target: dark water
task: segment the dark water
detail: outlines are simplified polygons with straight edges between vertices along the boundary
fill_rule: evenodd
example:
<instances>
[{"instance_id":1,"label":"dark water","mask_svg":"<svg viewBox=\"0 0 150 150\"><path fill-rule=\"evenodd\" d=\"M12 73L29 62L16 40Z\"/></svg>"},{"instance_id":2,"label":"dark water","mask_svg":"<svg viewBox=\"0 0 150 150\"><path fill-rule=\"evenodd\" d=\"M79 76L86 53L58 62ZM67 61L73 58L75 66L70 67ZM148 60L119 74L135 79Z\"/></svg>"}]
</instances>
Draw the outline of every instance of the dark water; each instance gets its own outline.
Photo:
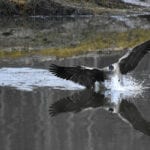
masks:
<instances>
[{"instance_id":1,"label":"dark water","mask_svg":"<svg viewBox=\"0 0 150 150\"><path fill-rule=\"evenodd\" d=\"M38 88L31 92L17 90L9 87L0 87L0 150L101 150L99 149L106 150L144 150L149 149L150 145L150 91L148 88L144 90L143 94L134 97L122 99L116 103L112 102L111 98L107 98L102 92L95 93L91 90L75 91L69 91L57 90L50 88ZM106 55L102 56L102 54L93 54L80 57L72 58L64 60L60 60L58 63L65 65L75 65L82 64L92 66L103 66L115 61L121 54ZM134 72L130 74L140 82L145 81L143 86L148 87L150 86L149 76L150 70L150 66L149 53L141 62ZM119 112L115 113L113 111L117 107ZM43 63L43 68L45 67Z\"/></svg>"}]
</instances>

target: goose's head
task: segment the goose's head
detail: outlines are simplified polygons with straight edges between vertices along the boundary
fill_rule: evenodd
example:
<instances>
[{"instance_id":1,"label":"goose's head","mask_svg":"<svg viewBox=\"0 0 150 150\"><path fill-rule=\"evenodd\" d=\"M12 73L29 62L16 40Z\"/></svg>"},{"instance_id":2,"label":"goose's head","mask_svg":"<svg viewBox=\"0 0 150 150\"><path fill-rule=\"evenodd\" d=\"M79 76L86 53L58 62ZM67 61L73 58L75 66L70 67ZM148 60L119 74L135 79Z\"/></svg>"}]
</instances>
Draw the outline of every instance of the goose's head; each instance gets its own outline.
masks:
<instances>
[{"instance_id":1,"label":"goose's head","mask_svg":"<svg viewBox=\"0 0 150 150\"><path fill-rule=\"evenodd\" d=\"M113 66L112 64L108 66L109 71L114 71L114 64Z\"/></svg>"},{"instance_id":2,"label":"goose's head","mask_svg":"<svg viewBox=\"0 0 150 150\"><path fill-rule=\"evenodd\" d=\"M118 65L117 63L113 63L115 64L111 64L103 69L107 76L110 77L114 74L118 73L119 72Z\"/></svg>"},{"instance_id":3,"label":"goose's head","mask_svg":"<svg viewBox=\"0 0 150 150\"><path fill-rule=\"evenodd\" d=\"M112 64L111 64L107 67L107 71L106 71L109 77L110 76L111 78L112 75L117 73L118 75L119 71L118 64L116 63Z\"/></svg>"}]
</instances>

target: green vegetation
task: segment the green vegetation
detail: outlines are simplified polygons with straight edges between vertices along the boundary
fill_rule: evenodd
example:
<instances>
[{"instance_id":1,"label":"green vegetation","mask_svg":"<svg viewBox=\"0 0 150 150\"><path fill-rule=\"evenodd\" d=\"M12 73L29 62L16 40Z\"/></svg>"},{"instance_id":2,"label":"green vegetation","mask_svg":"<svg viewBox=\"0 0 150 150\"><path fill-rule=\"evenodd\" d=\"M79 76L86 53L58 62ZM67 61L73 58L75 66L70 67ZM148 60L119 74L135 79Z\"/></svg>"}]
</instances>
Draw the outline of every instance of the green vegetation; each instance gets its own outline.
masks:
<instances>
[{"instance_id":1,"label":"green vegetation","mask_svg":"<svg viewBox=\"0 0 150 150\"><path fill-rule=\"evenodd\" d=\"M150 30L137 29L133 29L135 30L132 30L124 32L113 32L105 33L101 32L99 35L92 39L89 39L76 46L72 47L58 48L53 48L37 50L31 50L33 51L26 50L24 51L22 50L6 51L1 50L0 53L0 58L16 58L26 56L38 55L49 56L64 57L68 57L81 54L86 53L90 51L95 51L114 50L121 50L126 48L133 47L147 40L149 40Z\"/></svg>"}]
</instances>

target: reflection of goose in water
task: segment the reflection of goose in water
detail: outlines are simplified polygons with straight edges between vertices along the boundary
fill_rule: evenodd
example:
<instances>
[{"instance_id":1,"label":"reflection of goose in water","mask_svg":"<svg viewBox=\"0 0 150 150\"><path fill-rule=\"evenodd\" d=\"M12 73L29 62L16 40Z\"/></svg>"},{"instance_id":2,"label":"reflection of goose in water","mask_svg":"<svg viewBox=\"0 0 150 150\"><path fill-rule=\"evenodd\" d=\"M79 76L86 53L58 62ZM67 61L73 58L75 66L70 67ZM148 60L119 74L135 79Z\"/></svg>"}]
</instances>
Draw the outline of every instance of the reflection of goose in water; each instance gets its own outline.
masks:
<instances>
[{"instance_id":1,"label":"reflection of goose in water","mask_svg":"<svg viewBox=\"0 0 150 150\"><path fill-rule=\"evenodd\" d=\"M124 99L119 102L116 104L113 103L101 93L96 93L92 90L85 90L75 94L69 97L64 98L54 103L50 106L49 112L52 117L56 116L59 114L67 112L72 112L76 113L88 108L96 108L100 107L101 108L112 112L117 108L116 114L117 112L121 117L124 120L128 121L133 127L133 128L142 132L147 135L150 135L150 122L146 121L139 111L138 110L134 103L130 102L132 101L126 100Z\"/></svg>"},{"instance_id":2,"label":"reflection of goose in water","mask_svg":"<svg viewBox=\"0 0 150 150\"><path fill-rule=\"evenodd\" d=\"M143 43L137 46L131 50L125 55L118 60L119 61L115 63L103 68L91 68L83 66L69 67L65 67L61 66L53 65L50 66L50 71L57 76L62 78L64 79L71 80L87 87L87 88L94 87L96 84L97 83L105 81L105 80L110 78L110 79L115 75L117 75L118 79L118 81L122 81L122 75L126 74L131 71L137 66L140 61L149 50L150 52L150 40L148 41Z\"/></svg>"},{"instance_id":3,"label":"reflection of goose in water","mask_svg":"<svg viewBox=\"0 0 150 150\"><path fill-rule=\"evenodd\" d=\"M73 95L72 96L61 99L60 100L56 102L51 105L49 111L52 116L54 116L61 113L68 112L78 112L84 109L89 108L93 108L103 106L103 107L108 105L109 104L110 106L110 103L107 98L105 98L104 94L100 93L96 93L91 90L85 90L83 91L78 92L80 93L76 93Z\"/></svg>"},{"instance_id":4,"label":"reflection of goose in water","mask_svg":"<svg viewBox=\"0 0 150 150\"><path fill-rule=\"evenodd\" d=\"M119 106L119 110L118 113L124 118L132 124L132 125L135 129L140 131L147 135L150 135L150 122L146 121L139 111L138 110L134 103L133 103L130 101L126 100L122 100Z\"/></svg>"}]
</instances>

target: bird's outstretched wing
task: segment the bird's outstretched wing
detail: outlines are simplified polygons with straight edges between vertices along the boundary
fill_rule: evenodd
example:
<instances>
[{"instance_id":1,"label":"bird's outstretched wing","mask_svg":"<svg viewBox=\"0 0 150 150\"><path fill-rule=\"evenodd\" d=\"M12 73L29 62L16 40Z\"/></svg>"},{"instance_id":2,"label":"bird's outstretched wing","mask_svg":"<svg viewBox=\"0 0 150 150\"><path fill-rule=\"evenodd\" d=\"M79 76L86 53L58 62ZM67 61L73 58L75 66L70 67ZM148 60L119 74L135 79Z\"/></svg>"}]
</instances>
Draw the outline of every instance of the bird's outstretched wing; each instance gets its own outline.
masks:
<instances>
[{"instance_id":1,"label":"bird's outstretched wing","mask_svg":"<svg viewBox=\"0 0 150 150\"><path fill-rule=\"evenodd\" d=\"M137 66L140 61L149 50L150 52L150 40L148 41L147 41L137 46L130 51L122 57L120 58L118 63L119 63L120 72L123 74L125 74L131 71Z\"/></svg>"},{"instance_id":2,"label":"bird's outstretched wing","mask_svg":"<svg viewBox=\"0 0 150 150\"><path fill-rule=\"evenodd\" d=\"M101 81L103 82L105 78L105 74L104 71L97 69L87 68L82 66L72 67L65 67L52 64L49 69L50 69L51 72L58 77L68 80L71 80L82 85L87 86L85 87L89 88L94 85L95 81Z\"/></svg>"}]
</instances>

